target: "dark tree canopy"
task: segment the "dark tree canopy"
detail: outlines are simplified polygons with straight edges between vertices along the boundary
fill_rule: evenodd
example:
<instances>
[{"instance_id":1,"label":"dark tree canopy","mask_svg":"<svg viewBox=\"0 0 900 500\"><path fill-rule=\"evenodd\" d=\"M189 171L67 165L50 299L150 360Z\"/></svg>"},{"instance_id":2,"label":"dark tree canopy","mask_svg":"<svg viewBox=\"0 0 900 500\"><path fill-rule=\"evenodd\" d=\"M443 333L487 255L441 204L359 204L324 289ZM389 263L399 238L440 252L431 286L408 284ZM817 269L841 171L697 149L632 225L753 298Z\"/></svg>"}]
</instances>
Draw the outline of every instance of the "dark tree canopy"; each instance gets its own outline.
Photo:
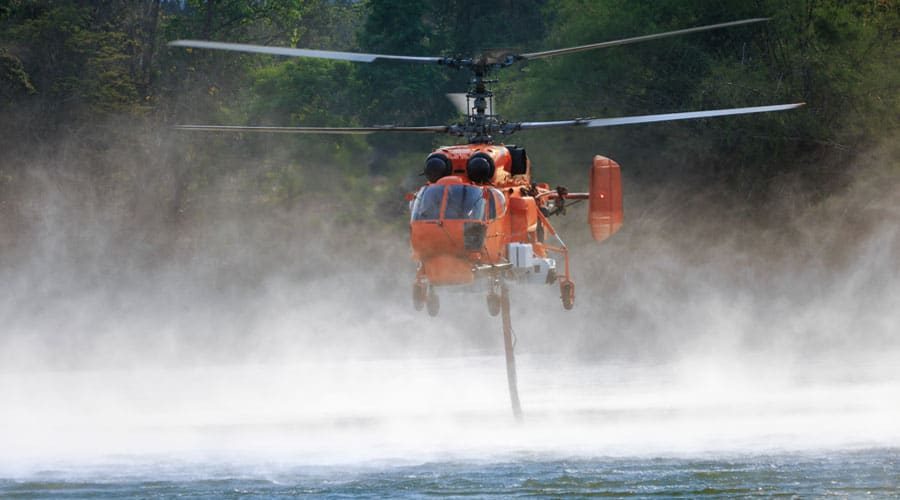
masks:
<instances>
[{"instance_id":1,"label":"dark tree canopy","mask_svg":"<svg viewBox=\"0 0 900 500\"><path fill-rule=\"evenodd\" d=\"M456 113L442 94L464 91L468 74L444 68L389 63L357 64L171 48L165 44L176 37L413 55L470 55L489 48L548 49L750 17L772 17L765 23L537 61L500 72L497 90L501 113L513 120L608 116L806 101L806 109L790 113L610 129L525 133L513 140L527 144L542 172L566 180L580 174L588 157L602 152L619 158L632 182L718 184L748 200L764 197L783 176L799 177L813 195L841 188L841 165L874 144L896 136L900 114L900 8L892 0L822 0L745 2L584 0L472 1L342 0L241 2L232 0L62 2L8 0L0 3L0 104L4 179L17 179L15 156L28 154L35 137L80 137L87 148L103 148L127 138L120 126L99 133L92 125L117 120L161 131L178 122L299 125L442 124L454 121ZM454 138L241 137L237 139L217 136L177 138L177 155L167 154L159 167L175 171L174 212L183 211L185 200L227 174L242 173L247 198L292 204L309 192L337 184L354 186L351 195L402 209L394 189L381 190L357 179L371 177L412 184L429 147ZM104 180L116 178L116 164L94 164L93 168Z\"/></svg>"}]
</instances>

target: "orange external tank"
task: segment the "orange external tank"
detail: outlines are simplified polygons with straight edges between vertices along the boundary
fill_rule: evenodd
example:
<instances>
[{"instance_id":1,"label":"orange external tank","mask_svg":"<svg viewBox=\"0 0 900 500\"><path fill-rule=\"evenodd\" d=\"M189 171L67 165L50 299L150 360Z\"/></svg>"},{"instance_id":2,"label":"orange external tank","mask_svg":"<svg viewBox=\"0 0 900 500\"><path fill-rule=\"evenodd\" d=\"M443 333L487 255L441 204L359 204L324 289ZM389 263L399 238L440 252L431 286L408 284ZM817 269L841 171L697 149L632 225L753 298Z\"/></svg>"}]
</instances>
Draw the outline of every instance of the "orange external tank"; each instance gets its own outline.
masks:
<instances>
[{"instance_id":1,"label":"orange external tank","mask_svg":"<svg viewBox=\"0 0 900 500\"><path fill-rule=\"evenodd\" d=\"M597 241L603 241L618 231L623 223L623 216L621 178L620 166L615 161L597 154L593 160L590 178L590 190L588 220L593 238Z\"/></svg>"}]
</instances>

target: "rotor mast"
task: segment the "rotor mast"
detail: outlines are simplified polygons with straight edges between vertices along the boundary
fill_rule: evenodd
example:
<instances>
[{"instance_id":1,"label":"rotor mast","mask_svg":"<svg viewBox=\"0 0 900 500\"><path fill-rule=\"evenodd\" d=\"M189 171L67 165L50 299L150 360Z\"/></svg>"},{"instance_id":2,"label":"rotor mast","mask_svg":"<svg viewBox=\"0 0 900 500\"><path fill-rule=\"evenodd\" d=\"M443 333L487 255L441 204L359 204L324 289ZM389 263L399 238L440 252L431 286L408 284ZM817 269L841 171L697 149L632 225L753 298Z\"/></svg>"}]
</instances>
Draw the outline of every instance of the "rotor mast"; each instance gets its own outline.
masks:
<instances>
[{"instance_id":1,"label":"rotor mast","mask_svg":"<svg viewBox=\"0 0 900 500\"><path fill-rule=\"evenodd\" d=\"M510 66L522 57L510 54L504 54L499 57L484 55L477 59L467 59L445 58L440 64L461 69L467 69L471 71L472 75L466 95L467 105L465 122L455 132L461 136L465 136L470 143L492 143L494 134L505 134L503 124L499 116L494 113L493 99L494 95L488 85L497 83L497 79L488 79L491 70Z\"/></svg>"},{"instance_id":2,"label":"rotor mast","mask_svg":"<svg viewBox=\"0 0 900 500\"><path fill-rule=\"evenodd\" d=\"M474 143L491 143L493 139L492 133L498 122L498 118L493 113L493 93L487 88L487 84L496 82L496 80L486 80L488 71L486 66L474 66L470 89L466 96L473 101L472 110L474 114L467 116L467 128L466 132L468 141ZM490 114L486 113L489 108Z\"/></svg>"}]
</instances>

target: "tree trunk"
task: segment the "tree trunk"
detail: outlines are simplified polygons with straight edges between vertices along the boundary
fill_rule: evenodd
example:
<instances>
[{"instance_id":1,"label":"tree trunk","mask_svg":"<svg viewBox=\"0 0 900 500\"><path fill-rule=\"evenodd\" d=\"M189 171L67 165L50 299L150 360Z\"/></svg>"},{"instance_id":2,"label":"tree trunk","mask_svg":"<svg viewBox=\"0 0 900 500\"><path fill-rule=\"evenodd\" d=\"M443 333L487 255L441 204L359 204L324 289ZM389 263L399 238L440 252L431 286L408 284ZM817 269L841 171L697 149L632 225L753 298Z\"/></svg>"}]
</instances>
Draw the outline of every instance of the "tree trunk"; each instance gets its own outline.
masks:
<instances>
[{"instance_id":1,"label":"tree trunk","mask_svg":"<svg viewBox=\"0 0 900 500\"><path fill-rule=\"evenodd\" d=\"M205 20L203 32L203 39L209 39L212 33L212 29L215 7L216 0L207 0L206 5Z\"/></svg>"},{"instance_id":2,"label":"tree trunk","mask_svg":"<svg viewBox=\"0 0 900 500\"><path fill-rule=\"evenodd\" d=\"M152 68L153 60L155 53L157 32L159 21L159 13L161 0L149 0L148 10L145 14L144 31L144 43L141 64L142 62L142 72L140 81L143 96L147 98L151 93L153 75Z\"/></svg>"}]
</instances>

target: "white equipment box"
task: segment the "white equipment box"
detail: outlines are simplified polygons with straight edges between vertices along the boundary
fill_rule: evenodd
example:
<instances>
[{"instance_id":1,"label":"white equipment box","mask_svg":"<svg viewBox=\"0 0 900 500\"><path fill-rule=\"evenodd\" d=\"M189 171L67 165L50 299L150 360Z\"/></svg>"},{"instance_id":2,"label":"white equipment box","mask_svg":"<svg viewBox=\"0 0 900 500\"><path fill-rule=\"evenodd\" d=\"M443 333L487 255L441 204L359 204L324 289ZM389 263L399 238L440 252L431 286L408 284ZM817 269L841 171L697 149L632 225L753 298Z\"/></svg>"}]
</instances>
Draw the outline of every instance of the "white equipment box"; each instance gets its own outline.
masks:
<instances>
[{"instance_id":1,"label":"white equipment box","mask_svg":"<svg viewBox=\"0 0 900 500\"><path fill-rule=\"evenodd\" d=\"M520 277L529 283L546 283L554 281L556 265L555 260L550 258L542 258L535 256L532 245L525 243L510 243L508 246L508 257L513 268Z\"/></svg>"}]
</instances>

